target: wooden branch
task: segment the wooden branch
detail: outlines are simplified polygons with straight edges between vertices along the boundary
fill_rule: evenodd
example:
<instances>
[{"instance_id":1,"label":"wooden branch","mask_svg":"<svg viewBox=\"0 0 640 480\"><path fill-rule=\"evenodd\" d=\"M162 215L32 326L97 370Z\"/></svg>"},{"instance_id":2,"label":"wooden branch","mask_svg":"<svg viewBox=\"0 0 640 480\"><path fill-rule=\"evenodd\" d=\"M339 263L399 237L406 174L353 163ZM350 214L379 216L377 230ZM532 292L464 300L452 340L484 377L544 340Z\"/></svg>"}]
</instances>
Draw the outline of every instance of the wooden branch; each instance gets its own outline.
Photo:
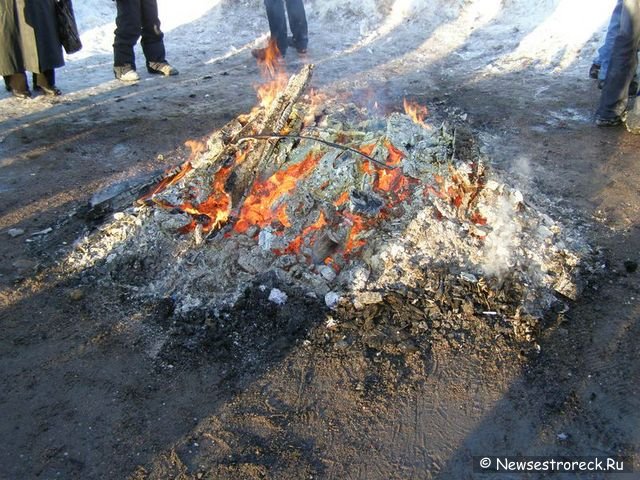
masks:
<instances>
[{"instance_id":1,"label":"wooden branch","mask_svg":"<svg viewBox=\"0 0 640 480\"><path fill-rule=\"evenodd\" d=\"M349 151L355 153L376 164L386 169L398 169L394 166L388 165L358 150L351 147L326 140L321 138L295 134L280 135L276 134L261 134L259 135L249 135L242 137L237 140L237 143L241 143L253 139L263 140L276 139L298 139L315 141L344 151Z\"/></svg>"}]
</instances>

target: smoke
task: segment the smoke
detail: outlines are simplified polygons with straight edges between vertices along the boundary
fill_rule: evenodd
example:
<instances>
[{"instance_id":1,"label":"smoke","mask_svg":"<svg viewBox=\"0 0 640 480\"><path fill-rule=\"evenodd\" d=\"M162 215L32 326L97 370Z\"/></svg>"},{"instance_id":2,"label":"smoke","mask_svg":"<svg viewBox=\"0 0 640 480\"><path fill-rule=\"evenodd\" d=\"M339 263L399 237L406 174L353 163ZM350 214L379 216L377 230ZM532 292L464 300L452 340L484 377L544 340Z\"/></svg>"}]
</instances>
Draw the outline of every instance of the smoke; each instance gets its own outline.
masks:
<instances>
[{"instance_id":1,"label":"smoke","mask_svg":"<svg viewBox=\"0 0 640 480\"><path fill-rule=\"evenodd\" d=\"M517 157L512 165L512 172L523 177L523 180L528 184L532 177L532 168L529 157L521 156Z\"/></svg>"},{"instance_id":2,"label":"smoke","mask_svg":"<svg viewBox=\"0 0 640 480\"><path fill-rule=\"evenodd\" d=\"M515 249L520 243L520 236L521 228L517 221L517 209L520 208L523 197L519 190L499 192L496 202L487 214L487 223L494 228L486 238L484 250L484 260L483 268L486 274L501 277L514 266L515 258ZM518 156L512 162L509 169L512 178L517 178L518 187L523 191L527 191L532 182L533 170L530 158L526 156Z\"/></svg>"},{"instance_id":3,"label":"smoke","mask_svg":"<svg viewBox=\"0 0 640 480\"><path fill-rule=\"evenodd\" d=\"M519 234L521 229L516 220L517 199L513 199L513 195L504 194L499 196L496 203L491 210L487 212L487 223L492 226L492 230L485 239L485 243L483 253L484 260L482 267L486 275L500 278L511 269L514 267L515 250L519 243Z\"/></svg>"}]
</instances>

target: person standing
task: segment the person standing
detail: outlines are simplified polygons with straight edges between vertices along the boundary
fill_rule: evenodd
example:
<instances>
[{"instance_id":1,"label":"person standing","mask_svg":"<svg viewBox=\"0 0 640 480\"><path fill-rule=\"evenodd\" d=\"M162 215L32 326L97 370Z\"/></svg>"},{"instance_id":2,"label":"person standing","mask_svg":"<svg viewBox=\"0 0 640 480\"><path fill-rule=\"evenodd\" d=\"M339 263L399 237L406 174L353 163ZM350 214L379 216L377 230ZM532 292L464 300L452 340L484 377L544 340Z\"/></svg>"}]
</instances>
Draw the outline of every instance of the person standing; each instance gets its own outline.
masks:
<instances>
[{"instance_id":1,"label":"person standing","mask_svg":"<svg viewBox=\"0 0 640 480\"><path fill-rule=\"evenodd\" d=\"M115 0L117 9L115 37L113 46L114 52L114 74L117 79L126 82L132 82L140 80L136 68L134 46L140 38L146 62L146 66L149 73L167 76L176 75L180 72L167 62L164 43L164 35L160 28L160 22L158 14L157 0Z\"/></svg>"},{"instance_id":2,"label":"person standing","mask_svg":"<svg viewBox=\"0 0 640 480\"><path fill-rule=\"evenodd\" d=\"M264 0L270 30L271 40L275 42L281 55L284 57L289 46L294 47L298 53L303 54L307 53L308 37L308 30L305 10L302 0L269 0ZM265 48L261 48L252 50L252 55L258 59L264 59L265 55ZM292 37L288 37L287 18L292 35ZM286 14L285 11L285 1L286 1Z\"/></svg>"},{"instance_id":3,"label":"person standing","mask_svg":"<svg viewBox=\"0 0 640 480\"><path fill-rule=\"evenodd\" d=\"M624 120L628 99L628 90L633 78L637 64L637 51L640 44L640 0L623 0L620 21L620 26L614 41L606 79L603 86L595 120L597 125L603 127L615 126L621 124Z\"/></svg>"},{"instance_id":4,"label":"person standing","mask_svg":"<svg viewBox=\"0 0 640 480\"><path fill-rule=\"evenodd\" d=\"M610 59L614 41L620 26L620 22L623 0L617 0L610 18L604 42L598 50L589 71L590 78L596 79L602 82L606 79L606 75Z\"/></svg>"},{"instance_id":5,"label":"person standing","mask_svg":"<svg viewBox=\"0 0 640 480\"><path fill-rule=\"evenodd\" d=\"M25 99L31 97L26 71L33 72L33 88L48 96L59 96L61 92L55 85L55 69L64 66L64 58L57 30L54 0L31 1L27 0L0 0L0 72L4 79L6 89L15 97Z\"/></svg>"},{"instance_id":6,"label":"person standing","mask_svg":"<svg viewBox=\"0 0 640 480\"><path fill-rule=\"evenodd\" d=\"M616 4L610 18L605 39L598 51L589 70L589 77L598 80L597 85L599 89L602 89L606 78L614 42L620 27L620 22L623 0L617 0ZM638 90L638 80L636 72L629 88L629 96L635 96Z\"/></svg>"}]
</instances>

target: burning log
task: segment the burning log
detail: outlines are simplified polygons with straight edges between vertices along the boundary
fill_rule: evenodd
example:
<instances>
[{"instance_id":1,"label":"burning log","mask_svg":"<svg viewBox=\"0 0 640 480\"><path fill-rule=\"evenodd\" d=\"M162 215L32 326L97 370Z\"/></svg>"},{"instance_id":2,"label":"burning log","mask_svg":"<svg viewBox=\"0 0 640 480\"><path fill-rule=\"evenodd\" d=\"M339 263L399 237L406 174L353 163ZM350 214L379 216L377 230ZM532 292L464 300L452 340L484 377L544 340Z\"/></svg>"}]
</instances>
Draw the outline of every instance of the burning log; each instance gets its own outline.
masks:
<instances>
[{"instance_id":1,"label":"burning log","mask_svg":"<svg viewBox=\"0 0 640 480\"><path fill-rule=\"evenodd\" d=\"M300 132L302 125L302 121L292 122L290 118L294 106L310 83L313 69L313 65L307 65L296 75L292 76L285 89L281 91L267 109L262 120L253 124L251 129L253 134L279 134L285 126L289 126L291 132ZM271 160L277 141L266 143L261 143L257 145L253 144L246 147L249 152L243 161L229 178L226 185L226 189L230 194L233 205L237 206L241 204L243 199L247 194L249 188L257 178L259 174L268 172L267 163Z\"/></svg>"},{"instance_id":2,"label":"burning log","mask_svg":"<svg viewBox=\"0 0 640 480\"><path fill-rule=\"evenodd\" d=\"M286 126L289 131L299 132L302 126L302 121L290 118L293 108L310 82L314 65L306 65L299 73L291 77L286 86L265 109L255 109L249 116L236 118L211 135L203 145L194 150L194 156L178 168L171 169L158 185L138 200L140 204L156 204L169 209L178 209L192 215L193 221L180 230L186 232L197 229L200 224L208 233L226 224L232 212L239 213L251 187L262 173L262 177L267 176L263 173L269 170L269 162L273 155L277 142L254 142L244 144L253 137L257 141L264 132L279 132ZM206 190L209 194L198 202L189 201L178 204L156 197L165 190L180 181L194 169L199 170L215 169L214 180ZM291 142L286 148L292 148Z\"/></svg>"}]
</instances>

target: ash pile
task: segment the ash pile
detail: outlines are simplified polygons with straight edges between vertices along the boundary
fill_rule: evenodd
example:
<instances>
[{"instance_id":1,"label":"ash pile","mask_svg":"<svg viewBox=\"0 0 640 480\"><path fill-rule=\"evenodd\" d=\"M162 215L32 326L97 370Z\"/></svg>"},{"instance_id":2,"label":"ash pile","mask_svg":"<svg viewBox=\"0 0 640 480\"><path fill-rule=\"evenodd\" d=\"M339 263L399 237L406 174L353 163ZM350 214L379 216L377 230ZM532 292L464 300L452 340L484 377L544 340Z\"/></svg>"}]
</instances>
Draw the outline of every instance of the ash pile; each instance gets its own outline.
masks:
<instances>
[{"instance_id":1,"label":"ash pile","mask_svg":"<svg viewBox=\"0 0 640 480\"><path fill-rule=\"evenodd\" d=\"M92 282L126 291L129 300L144 303L169 302L174 325L195 313L210 320L223 318L240 301L246 303L247 289L264 298L253 308L297 306L291 315L306 316L292 297L317 304L329 315L325 325L333 342L345 341L345 329L368 331L378 315L402 316L401 328L391 322L387 330L379 328L367 340L374 349L384 335L400 335L393 347L411 350L413 337L429 335L460 341L479 328L525 341L533 341L545 311L560 297L574 298L579 292L578 273L585 249L564 227L528 203L520 192L492 176L471 135L446 124L431 124L425 108L405 102L405 112L381 117L355 105L307 92L313 66L308 66L275 87L275 91L249 114L240 116L209 136L186 162L130 208L117 213L97 230L78 240L66 262L69 271L91 273ZM259 323L259 311L251 317Z\"/></svg>"}]
</instances>

